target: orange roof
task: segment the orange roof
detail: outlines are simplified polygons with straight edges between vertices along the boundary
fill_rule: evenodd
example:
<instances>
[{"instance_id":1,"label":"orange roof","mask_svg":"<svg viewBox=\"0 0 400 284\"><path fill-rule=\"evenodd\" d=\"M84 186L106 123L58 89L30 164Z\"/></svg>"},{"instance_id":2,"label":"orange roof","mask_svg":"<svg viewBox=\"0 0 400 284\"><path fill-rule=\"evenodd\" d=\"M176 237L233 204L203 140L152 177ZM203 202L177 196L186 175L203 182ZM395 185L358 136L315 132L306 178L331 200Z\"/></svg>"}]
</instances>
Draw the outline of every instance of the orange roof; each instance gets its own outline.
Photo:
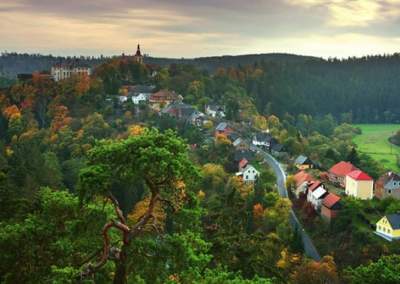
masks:
<instances>
[{"instance_id":1,"label":"orange roof","mask_svg":"<svg viewBox=\"0 0 400 284\"><path fill-rule=\"evenodd\" d=\"M304 171L299 171L301 172L296 173L293 177L296 183L296 186L299 186L306 181L310 181L314 179L313 178L311 175Z\"/></svg>"},{"instance_id":2,"label":"orange roof","mask_svg":"<svg viewBox=\"0 0 400 284\"><path fill-rule=\"evenodd\" d=\"M329 172L337 176L345 176L351 172L357 169L354 165L349 162L341 161L330 168Z\"/></svg>"},{"instance_id":3,"label":"orange roof","mask_svg":"<svg viewBox=\"0 0 400 284\"><path fill-rule=\"evenodd\" d=\"M355 180L362 181L369 181L373 180L369 175L364 172L360 170L355 170L351 172L346 176L348 176Z\"/></svg>"},{"instance_id":4,"label":"orange roof","mask_svg":"<svg viewBox=\"0 0 400 284\"><path fill-rule=\"evenodd\" d=\"M328 208L332 208L335 204L341 200L342 199L338 196L332 193L329 193L323 200L323 205Z\"/></svg>"},{"instance_id":5,"label":"orange roof","mask_svg":"<svg viewBox=\"0 0 400 284\"><path fill-rule=\"evenodd\" d=\"M323 184L319 181L317 180L315 181L311 181L309 186L308 190L312 192L320 186Z\"/></svg>"},{"instance_id":6,"label":"orange roof","mask_svg":"<svg viewBox=\"0 0 400 284\"><path fill-rule=\"evenodd\" d=\"M242 168L246 167L247 163L248 165L248 160L245 158L243 158L239 163L239 167Z\"/></svg>"}]
</instances>

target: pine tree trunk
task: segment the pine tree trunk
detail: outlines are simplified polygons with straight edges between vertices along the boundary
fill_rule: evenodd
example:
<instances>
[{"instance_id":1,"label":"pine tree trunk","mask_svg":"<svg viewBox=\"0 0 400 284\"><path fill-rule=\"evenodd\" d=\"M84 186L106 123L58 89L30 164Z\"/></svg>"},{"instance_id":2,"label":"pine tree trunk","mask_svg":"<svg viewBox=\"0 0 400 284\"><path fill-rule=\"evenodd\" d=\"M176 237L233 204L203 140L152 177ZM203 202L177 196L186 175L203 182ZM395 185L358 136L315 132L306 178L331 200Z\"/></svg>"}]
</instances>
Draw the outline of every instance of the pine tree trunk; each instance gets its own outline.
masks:
<instances>
[{"instance_id":1,"label":"pine tree trunk","mask_svg":"<svg viewBox=\"0 0 400 284\"><path fill-rule=\"evenodd\" d=\"M126 284L127 282L127 249L129 248L125 245L124 244L121 250L119 262L118 260L116 264L116 269L113 283L116 284Z\"/></svg>"}]
</instances>

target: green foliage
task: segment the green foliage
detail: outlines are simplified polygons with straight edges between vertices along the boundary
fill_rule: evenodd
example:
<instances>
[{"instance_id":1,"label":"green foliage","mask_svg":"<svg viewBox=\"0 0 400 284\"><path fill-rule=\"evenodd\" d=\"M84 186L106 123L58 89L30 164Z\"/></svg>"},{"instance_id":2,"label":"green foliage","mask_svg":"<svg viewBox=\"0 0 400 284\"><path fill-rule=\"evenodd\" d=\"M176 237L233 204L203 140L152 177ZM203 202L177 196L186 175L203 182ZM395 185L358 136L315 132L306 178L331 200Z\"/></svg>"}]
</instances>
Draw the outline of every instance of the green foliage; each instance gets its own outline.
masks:
<instances>
[{"instance_id":1,"label":"green foliage","mask_svg":"<svg viewBox=\"0 0 400 284\"><path fill-rule=\"evenodd\" d=\"M358 267L354 268L350 268L346 269L345 274L346 278L350 283L359 284L366 284L381 283L394 284L400 282L400 255L392 255L390 256L385 256L381 258L377 261L366 265L362 265Z\"/></svg>"},{"instance_id":2,"label":"green foliage","mask_svg":"<svg viewBox=\"0 0 400 284\"><path fill-rule=\"evenodd\" d=\"M111 207L93 203L80 207L78 198L64 191L56 191L46 188L40 191L36 199L30 214L20 221L2 222L0 230L0 247L2 254L0 261L0 279L6 283L26 283L61 282L76 273L80 268L81 263L98 248L102 241L101 237L98 233L106 220L113 214Z\"/></svg>"}]
</instances>

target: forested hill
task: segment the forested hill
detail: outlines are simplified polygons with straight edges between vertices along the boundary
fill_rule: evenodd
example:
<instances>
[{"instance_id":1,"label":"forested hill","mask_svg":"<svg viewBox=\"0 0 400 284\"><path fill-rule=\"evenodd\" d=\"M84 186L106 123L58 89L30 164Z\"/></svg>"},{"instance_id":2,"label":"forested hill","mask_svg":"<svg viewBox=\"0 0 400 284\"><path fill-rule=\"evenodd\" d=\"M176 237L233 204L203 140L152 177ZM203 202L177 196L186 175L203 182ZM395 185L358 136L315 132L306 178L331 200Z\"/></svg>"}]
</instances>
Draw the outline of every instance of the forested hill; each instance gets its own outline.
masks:
<instances>
[{"instance_id":1,"label":"forested hill","mask_svg":"<svg viewBox=\"0 0 400 284\"><path fill-rule=\"evenodd\" d=\"M105 62L110 57L64 57L48 55L32 54L3 53L0 57L0 77L14 78L19 73L31 73L35 71L39 71L50 70L52 65L63 63L79 62L79 64L87 65L93 67ZM145 60L147 64L166 66L173 64L188 64L193 65L200 69L206 70L211 72L220 67L236 67L242 65L250 65L256 62L266 61L289 62L303 62L310 59L317 59L312 57L287 54L272 53L270 54L260 54L229 56L222 56L206 57L190 59L183 59L147 57Z\"/></svg>"}]
</instances>

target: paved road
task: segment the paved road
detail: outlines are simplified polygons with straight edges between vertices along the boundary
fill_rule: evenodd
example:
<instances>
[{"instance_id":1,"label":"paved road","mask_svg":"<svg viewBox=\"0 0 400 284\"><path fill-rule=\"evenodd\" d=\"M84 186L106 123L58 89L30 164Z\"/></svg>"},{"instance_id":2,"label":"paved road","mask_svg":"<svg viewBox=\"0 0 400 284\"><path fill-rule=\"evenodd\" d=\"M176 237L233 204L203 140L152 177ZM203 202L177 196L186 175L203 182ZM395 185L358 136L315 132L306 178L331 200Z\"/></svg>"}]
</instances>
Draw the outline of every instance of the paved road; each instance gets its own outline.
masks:
<instances>
[{"instance_id":1,"label":"paved road","mask_svg":"<svg viewBox=\"0 0 400 284\"><path fill-rule=\"evenodd\" d=\"M250 145L250 149L257 151L262 155L267 163L271 166L274 171L277 178L277 182L278 190L279 194L283 197L288 198L288 193L286 187L286 175L281 165L276 159L266 152L257 147L251 146ZM303 228L297 217L291 208L290 217L290 223L293 228L298 230L301 235L304 249L306 255L313 259L317 261L322 260L318 252L311 239Z\"/></svg>"}]
</instances>

